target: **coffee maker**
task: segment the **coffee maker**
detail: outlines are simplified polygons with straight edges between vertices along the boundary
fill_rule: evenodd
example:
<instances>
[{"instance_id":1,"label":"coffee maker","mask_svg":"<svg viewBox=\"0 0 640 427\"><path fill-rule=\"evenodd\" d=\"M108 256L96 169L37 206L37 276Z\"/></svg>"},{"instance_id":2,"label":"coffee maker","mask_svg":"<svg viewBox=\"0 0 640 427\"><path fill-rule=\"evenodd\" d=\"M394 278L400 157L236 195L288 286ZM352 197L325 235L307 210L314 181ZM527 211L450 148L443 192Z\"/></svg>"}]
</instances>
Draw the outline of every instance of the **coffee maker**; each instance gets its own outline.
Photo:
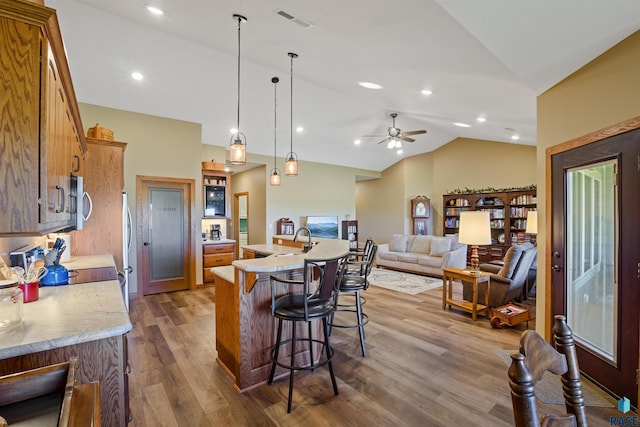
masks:
<instances>
[{"instance_id":1,"label":"coffee maker","mask_svg":"<svg viewBox=\"0 0 640 427\"><path fill-rule=\"evenodd\" d=\"M211 227L210 236L211 240L220 240L221 238L221 228L219 224L212 224Z\"/></svg>"}]
</instances>

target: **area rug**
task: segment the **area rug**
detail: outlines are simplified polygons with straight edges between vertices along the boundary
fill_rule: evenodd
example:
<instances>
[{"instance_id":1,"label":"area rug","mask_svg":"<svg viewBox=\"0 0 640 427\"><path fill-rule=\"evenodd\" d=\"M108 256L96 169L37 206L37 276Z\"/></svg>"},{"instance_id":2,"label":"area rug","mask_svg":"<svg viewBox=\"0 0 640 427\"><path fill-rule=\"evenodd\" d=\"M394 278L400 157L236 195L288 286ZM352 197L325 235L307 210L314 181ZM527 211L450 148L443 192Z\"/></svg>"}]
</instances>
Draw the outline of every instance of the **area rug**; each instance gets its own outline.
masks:
<instances>
[{"instance_id":1,"label":"area rug","mask_svg":"<svg viewBox=\"0 0 640 427\"><path fill-rule=\"evenodd\" d=\"M428 290L435 289L442 286L442 279L419 275L378 268L373 268L368 278L370 285L384 288L408 294L414 295Z\"/></svg>"},{"instance_id":2,"label":"area rug","mask_svg":"<svg viewBox=\"0 0 640 427\"><path fill-rule=\"evenodd\" d=\"M536 397L544 403L549 404L565 404L562 389L562 385L560 376L547 371L543 375L541 381L536 384L535 391ZM586 379L581 378L584 398L586 406L603 407L615 407L615 400ZM516 350L496 350L496 354L507 366L511 366L511 359L510 354L519 352ZM505 371L505 379L507 377Z\"/></svg>"}]
</instances>

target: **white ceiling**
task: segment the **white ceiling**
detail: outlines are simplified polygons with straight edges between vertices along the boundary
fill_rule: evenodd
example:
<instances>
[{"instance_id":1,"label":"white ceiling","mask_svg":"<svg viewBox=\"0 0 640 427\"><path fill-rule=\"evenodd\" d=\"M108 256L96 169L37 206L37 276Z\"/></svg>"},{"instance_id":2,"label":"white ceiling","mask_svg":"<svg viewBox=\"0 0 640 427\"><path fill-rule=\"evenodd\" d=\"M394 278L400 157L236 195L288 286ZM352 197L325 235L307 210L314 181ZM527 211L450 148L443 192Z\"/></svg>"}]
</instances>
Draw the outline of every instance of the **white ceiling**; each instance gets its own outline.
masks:
<instances>
[{"instance_id":1,"label":"white ceiling","mask_svg":"<svg viewBox=\"0 0 640 427\"><path fill-rule=\"evenodd\" d=\"M248 18L241 31L241 128L247 136L249 153L274 155L274 101L272 76L281 77L278 85L277 132L278 156L283 158L290 148L290 51L300 55L293 63L293 126L304 125L304 133L293 135L293 149L300 159L380 171L404 157L429 152L458 137L465 137L510 142L513 128L523 144L536 145L536 96L640 28L640 0L315 0L300 1L290 0L46 0L46 4L58 11L78 101L108 107L201 123L203 143L227 146L237 117L237 23L231 16L237 12ZM428 134L416 136L414 144L405 144L402 156L376 142L383 138L363 138L363 135L384 135L391 124L390 112L400 113L395 125L403 130L428 129ZM276 14L280 9L314 24L306 29ZM357 85L357 81L372 81L385 86L383 90L366 90ZM160 17L147 13L146 4L156 5L166 12ZM134 69L146 75L141 83L129 78ZM471 123L470 129L452 126L455 121ZM479 114L487 118L485 123L475 122ZM433 90L430 96L421 95L421 89Z\"/></svg>"}]
</instances>

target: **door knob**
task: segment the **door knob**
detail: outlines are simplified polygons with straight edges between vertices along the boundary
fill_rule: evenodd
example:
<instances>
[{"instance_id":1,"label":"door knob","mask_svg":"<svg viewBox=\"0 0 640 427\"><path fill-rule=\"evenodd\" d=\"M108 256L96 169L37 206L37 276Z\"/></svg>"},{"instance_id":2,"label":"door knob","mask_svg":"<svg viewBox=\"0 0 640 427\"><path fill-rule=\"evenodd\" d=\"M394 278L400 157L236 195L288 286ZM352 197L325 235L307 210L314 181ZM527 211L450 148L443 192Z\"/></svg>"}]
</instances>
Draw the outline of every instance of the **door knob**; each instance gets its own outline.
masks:
<instances>
[{"instance_id":1,"label":"door knob","mask_svg":"<svg viewBox=\"0 0 640 427\"><path fill-rule=\"evenodd\" d=\"M148 242L144 242L143 244L144 246L148 246L151 244Z\"/></svg>"},{"instance_id":2,"label":"door knob","mask_svg":"<svg viewBox=\"0 0 640 427\"><path fill-rule=\"evenodd\" d=\"M554 265L550 268L553 268L551 269L557 272L561 271L561 270L560 266L556 265Z\"/></svg>"}]
</instances>

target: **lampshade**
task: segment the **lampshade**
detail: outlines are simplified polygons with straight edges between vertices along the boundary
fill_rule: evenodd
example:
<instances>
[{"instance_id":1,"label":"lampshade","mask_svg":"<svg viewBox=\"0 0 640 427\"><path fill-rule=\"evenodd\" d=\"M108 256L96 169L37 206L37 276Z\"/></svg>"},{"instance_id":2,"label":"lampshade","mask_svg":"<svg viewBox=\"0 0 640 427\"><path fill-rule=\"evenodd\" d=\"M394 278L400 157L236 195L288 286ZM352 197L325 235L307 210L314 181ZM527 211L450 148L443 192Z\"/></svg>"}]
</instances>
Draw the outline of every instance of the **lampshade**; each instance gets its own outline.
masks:
<instances>
[{"instance_id":1,"label":"lampshade","mask_svg":"<svg viewBox=\"0 0 640 427\"><path fill-rule=\"evenodd\" d=\"M533 234L537 234L537 211L529 211L527 212L526 227L525 232L528 233Z\"/></svg>"},{"instance_id":2,"label":"lampshade","mask_svg":"<svg viewBox=\"0 0 640 427\"><path fill-rule=\"evenodd\" d=\"M462 211L460 215L459 232L459 242L464 244L475 245L484 245L491 244L490 216L488 211Z\"/></svg>"}]
</instances>

